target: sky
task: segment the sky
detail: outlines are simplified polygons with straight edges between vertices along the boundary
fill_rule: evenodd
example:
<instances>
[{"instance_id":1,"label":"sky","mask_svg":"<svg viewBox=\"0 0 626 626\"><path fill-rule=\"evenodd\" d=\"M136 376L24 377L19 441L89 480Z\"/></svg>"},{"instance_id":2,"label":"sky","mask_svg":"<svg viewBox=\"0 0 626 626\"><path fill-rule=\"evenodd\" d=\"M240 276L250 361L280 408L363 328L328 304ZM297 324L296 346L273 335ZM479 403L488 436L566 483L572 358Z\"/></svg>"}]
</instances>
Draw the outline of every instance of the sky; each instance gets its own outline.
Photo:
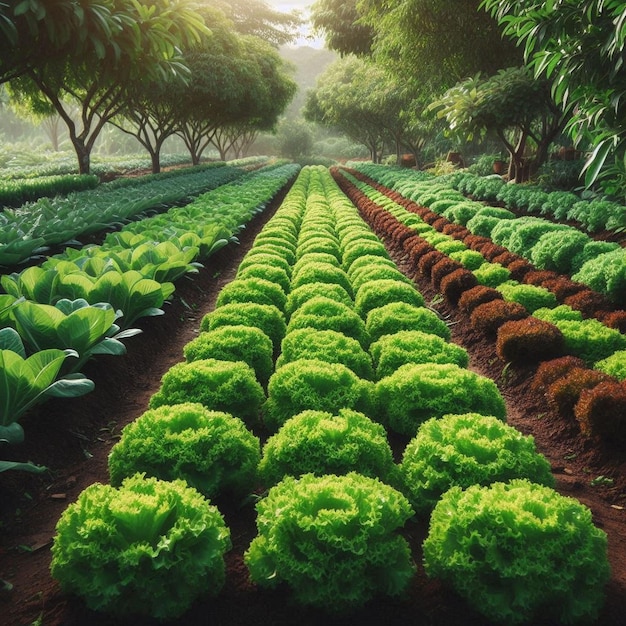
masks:
<instances>
[{"instance_id":1,"label":"sky","mask_svg":"<svg viewBox=\"0 0 626 626\"><path fill-rule=\"evenodd\" d=\"M309 10L315 0L292 0L288 1L282 0L266 0L267 4L271 6L275 9L282 12L290 12L295 9L299 10L302 13L305 20L308 18ZM311 40L306 37L310 32L310 24L304 24L301 30L303 35L292 45L301 46L306 45L317 48L324 48L323 38L318 38Z\"/></svg>"}]
</instances>

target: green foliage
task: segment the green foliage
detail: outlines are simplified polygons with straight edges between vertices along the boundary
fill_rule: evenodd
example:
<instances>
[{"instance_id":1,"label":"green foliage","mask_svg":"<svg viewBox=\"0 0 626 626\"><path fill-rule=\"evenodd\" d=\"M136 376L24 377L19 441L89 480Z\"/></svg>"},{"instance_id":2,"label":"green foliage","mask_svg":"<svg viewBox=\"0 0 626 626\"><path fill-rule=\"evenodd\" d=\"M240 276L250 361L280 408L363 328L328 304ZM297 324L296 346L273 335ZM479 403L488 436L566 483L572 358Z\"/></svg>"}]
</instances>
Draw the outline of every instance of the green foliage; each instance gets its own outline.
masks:
<instances>
[{"instance_id":1,"label":"green foliage","mask_svg":"<svg viewBox=\"0 0 626 626\"><path fill-rule=\"evenodd\" d=\"M238 269L238 276L245 269L251 266L261 265L267 267L278 268L283 269L288 275L291 271L291 263L281 254L270 249L265 249L261 243L257 246L253 246L240 263Z\"/></svg>"},{"instance_id":2,"label":"green foliage","mask_svg":"<svg viewBox=\"0 0 626 626\"><path fill-rule=\"evenodd\" d=\"M418 307L402 302L394 302L371 310L368 314L366 320L366 329L369 334L372 343L378 340L384 335L397 333L406 330L416 330L437 335L446 340L450 339L450 330L443 320L433 311L425 307Z\"/></svg>"},{"instance_id":3,"label":"green foliage","mask_svg":"<svg viewBox=\"0 0 626 626\"><path fill-rule=\"evenodd\" d=\"M392 374L401 366L410 363L452 363L461 367L467 367L469 359L467 351L460 346L448 342L440 336L416 330L410 330L384 335L370 346L370 352L376 371L377 380Z\"/></svg>"},{"instance_id":4,"label":"green foliage","mask_svg":"<svg viewBox=\"0 0 626 626\"><path fill-rule=\"evenodd\" d=\"M205 359L186 363L177 363L163 375L160 389L151 398L149 404L150 408L192 402L200 403L210 410L227 412L243 420L246 424L254 425L258 422L260 407L266 397L261 386L257 381L254 370L244 362L223 361L215 359Z\"/></svg>"},{"instance_id":5,"label":"green foliage","mask_svg":"<svg viewBox=\"0 0 626 626\"><path fill-rule=\"evenodd\" d=\"M336 302L352 308L354 304L352 299L348 292L340 285L335 283L309 283L292 290L289 294L285 306L285 313L288 318L299 308L305 303L317 296L322 296L330 298Z\"/></svg>"},{"instance_id":6,"label":"green foliage","mask_svg":"<svg viewBox=\"0 0 626 626\"><path fill-rule=\"evenodd\" d=\"M315 296L304 303L293 313L287 326L287 334L297 329L310 327L320 330L333 330L344 334L355 339L365 348L368 343L368 336L364 322L352 308L325 296Z\"/></svg>"},{"instance_id":7,"label":"green foliage","mask_svg":"<svg viewBox=\"0 0 626 626\"><path fill-rule=\"evenodd\" d=\"M467 249L462 251L453 252L449 255L451 259L459 262L467 269L471 271L475 270L482 266L486 262L484 257L480 252L473 250Z\"/></svg>"},{"instance_id":8,"label":"green foliage","mask_svg":"<svg viewBox=\"0 0 626 626\"><path fill-rule=\"evenodd\" d=\"M113 447L109 456L108 465L111 485L118 488L125 478L140 473L163 480L183 479L210 500L227 493L239 497L249 494L255 486L260 455L260 442L245 426L243 422L227 413L209 410L197 403L183 403L149 410L122 429L121 438Z\"/></svg>"},{"instance_id":9,"label":"green foliage","mask_svg":"<svg viewBox=\"0 0 626 626\"><path fill-rule=\"evenodd\" d=\"M308 410L298 414L286 421L275 435L271 436L264 445L259 470L259 474L265 485L275 485L287 475L295 477L310 473L320 476L326 474L342 475L352 471L390 483L397 471L384 428L361 413L350 409L340 409L334 413Z\"/></svg>"},{"instance_id":10,"label":"green foliage","mask_svg":"<svg viewBox=\"0 0 626 626\"><path fill-rule=\"evenodd\" d=\"M609 328L596 319L561 319L565 316L560 309L553 314L554 309L540 309L535 312L535 316L556 325L563 335L566 352L581 358L590 365L597 361L607 358L616 351L626 349L626 336L615 329Z\"/></svg>"},{"instance_id":11,"label":"green foliage","mask_svg":"<svg viewBox=\"0 0 626 626\"><path fill-rule=\"evenodd\" d=\"M594 368L611 376L621 381L626 380L626 350L619 350L604 359L598 361L594 364Z\"/></svg>"},{"instance_id":12,"label":"green foliage","mask_svg":"<svg viewBox=\"0 0 626 626\"><path fill-rule=\"evenodd\" d=\"M534 439L507 425L495 417L473 413L444 415L440 418L432 418L423 423L404 451L400 468L403 484L403 490L416 512L430 513L443 494L454 485L464 489L473 485L486 485L500 481L504 482L516 478L525 478L533 482L553 487L555 483L548 460L537 452Z\"/></svg>"},{"instance_id":13,"label":"green foliage","mask_svg":"<svg viewBox=\"0 0 626 626\"><path fill-rule=\"evenodd\" d=\"M211 358L227 361L243 361L255 371L257 378L261 384L266 385L274 369L272 340L258 328L251 326L237 325L239 326L221 326L213 330L200 333L198 337L185 345L183 349L185 358L187 362Z\"/></svg>"},{"instance_id":14,"label":"green foliage","mask_svg":"<svg viewBox=\"0 0 626 626\"><path fill-rule=\"evenodd\" d=\"M379 280L374 280L364 283L358 291L355 298L355 310L364 320L371 310L393 302L403 302L416 307L424 306L424 299L420 292L414 287L402 281L381 279Z\"/></svg>"},{"instance_id":15,"label":"green foliage","mask_svg":"<svg viewBox=\"0 0 626 626\"><path fill-rule=\"evenodd\" d=\"M579 270L580 266L573 265L586 245L590 240L588 236L577 230L557 231L545 233L533 247L530 254L530 259L538 268L566 274L571 274Z\"/></svg>"},{"instance_id":16,"label":"green foliage","mask_svg":"<svg viewBox=\"0 0 626 626\"><path fill-rule=\"evenodd\" d=\"M369 380L373 378L372 362L369 355L362 347L357 340L333 330L320 330L310 327L306 327L288 332L281 345L281 353L276 362L276 369L299 359L314 359L324 361L328 363L339 363L344 365L354 372L358 377Z\"/></svg>"},{"instance_id":17,"label":"green foliage","mask_svg":"<svg viewBox=\"0 0 626 626\"><path fill-rule=\"evenodd\" d=\"M254 303L264 305L272 305L276 307L281 311L284 309L286 298L286 290L280 285L260 276L246 276L236 278L230 282L221 289L216 301L216 307L222 307L229 304L242 303Z\"/></svg>"},{"instance_id":18,"label":"green foliage","mask_svg":"<svg viewBox=\"0 0 626 626\"><path fill-rule=\"evenodd\" d=\"M620 247L611 252L607 252L585 262L577 273L572 276L573 280L581 282L595 290L606 295L617 304L621 306L626 306L626 252Z\"/></svg>"},{"instance_id":19,"label":"green foliage","mask_svg":"<svg viewBox=\"0 0 626 626\"><path fill-rule=\"evenodd\" d=\"M335 412L342 408L352 409L369 413L369 385L346 366L338 363L329 363L315 359L301 359L286 364L274 373L268 384L268 398L262 409L264 424L270 432L276 432L288 419L305 410L314 410Z\"/></svg>"},{"instance_id":20,"label":"green foliage","mask_svg":"<svg viewBox=\"0 0 626 626\"><path fill-rule=\"evenodd\" d=\"M255 264L251 264L239 269L237 273L237 278L243 280L250 278L259 278L268 281L277 285L286 293L290 290L290 275L285 269L275 266L262 263Z\"/></svg>"},{"instance_id":21,"label":"green foliage","mask_svg":"<svg viewBox=\"0 0 626 626\"><path fill-rule=\"evenodd\" d=\"M593 525L590 510L575 499L560 495L549 487L534 484L526 480L516 479L507 483L497 482L488 487L472 486L464 491L459 487L453 487L445 494L435 508L431 517L429 534L423 546L425 567L429 576L436 576L451 583L457 592L488 619L495 622L517 624L549 619L564 623L590 623L594 621L604 601L604 586L610 578L606 533Z\"/></svg>"},{"instance_id":22,"label":"green foliage","mask_svg":"<svg viewBox=\"0 0 626 626\"><path fill-rule=\"evenodd\" d=\"M495 383L487 378L453 364L424 363L426 364L407 364L402 366L392 374L377 382L373 392L376 409L382 423L394 431L406 436L414 437L421 423L433 417L440 417L446 414L472 412L494 416L504 420L506 413L505 403Z\"/></svg>"},{"instance_id":23,"label":"green foliage","mask_svg":"<svg viewBox=\"0 0 626 626\"><path fill-rule=\"evenodd\" d=\"M285 581L299 603L335 612L357 607L378 594L399 595L406 589L414 573L408 542L395 532L413 515L409 503L400 493L376 479L350 473L344 476L327 475L319 477L307 474L298 479L288 477L270 490L268 496L257 504L257 520L258 534L244 555L252 580L260 586L273 588Z\"/></svg>"},{"instance_id":24,"label":"green foliage","mask_svg":"<svg viewBox=\"0 0 626 626\"><path fill-rule=\"evenodd\" d=\"M352 286L346 273L340 268L327 263L311 262L303 266L299 267L297 272L294 270L291 283L291 289L296 289L307 284L316 283L339 284L352 297Z\"/></svg>"},{"instance_id":25,"label":"green foliage","mask_svg":"<svg viewBox=\"0 0 626 626\"><path fill-rule=\"evenodd\" d=\"M498 263L484 263L473 272L479 284L489 287L495 288L504 283L510 279L510 271Z\"/></svg>"},{"instance_id":26,"label":"green foliage","mask_svg":"<svg viewBox=\"0 0 626 626\"><path fill-rule=\"evenodd\" d=\"M219 307L204 316L200 325L200 331L211 331L223 326L241 325L257 327L265 333L272 341L275 350L278 349L286 331L286 325L284 317L280 309L270 304L260 304L252 302L234 302Z\"/></svg>"},{"instance_id":27,"label":"green foliage","mask_svg":"<svg viewBox=\"0 0 626 626\"><path fill-rule=\"evenodd\" d=\"M529 313L533 313L536 309L543 308L553 308L557 306L557 300L555 295L545 287L526 284L512 283L506 282L499 285L496 289L503 295L505 300L519 303L526 308Z\"/></svg>"},{"instance_id":28,"label":"green foliage","mask_svg":"<svg viewBox=\"0 0 626 626\"><path fill-rule=\"evenodd\" d=\"M480 202L466 201L459 202L447 209L441 214L445 217L450 221L464 226L484 207Z\"/></svg>"},{"instance_id":29,"label":"green foliage","mask_svg":"<svg viewBox=\"0 0 626 626\"><path fill-rule=\"evenodd\" d=\"M396 264L390 259L383 256L369 254L362 257L356 258L346 270L350 280L354 282L354 280L361 271L370 270L374 268L378 269L382 266L397 270Z\"/></svg>"},{"instance_id":30,"label":"green foliage","mask_svg":"<svg viewBox=\"0 0 626 626\"><path fill-rule=\"evenodd\" d=\"M142 615L164 620L180 617L198 597L207 594L215 595L221 588L225 579L224 553L231 547L230 534L219 511L194 489L181 480L168 482L136 475L125 480L119 489L97 483L86 488L74 503L69 505L59 519L52 549L51 573L65 592L78 594L91 609L127 618Z\"/></svg>"}]
</instances>

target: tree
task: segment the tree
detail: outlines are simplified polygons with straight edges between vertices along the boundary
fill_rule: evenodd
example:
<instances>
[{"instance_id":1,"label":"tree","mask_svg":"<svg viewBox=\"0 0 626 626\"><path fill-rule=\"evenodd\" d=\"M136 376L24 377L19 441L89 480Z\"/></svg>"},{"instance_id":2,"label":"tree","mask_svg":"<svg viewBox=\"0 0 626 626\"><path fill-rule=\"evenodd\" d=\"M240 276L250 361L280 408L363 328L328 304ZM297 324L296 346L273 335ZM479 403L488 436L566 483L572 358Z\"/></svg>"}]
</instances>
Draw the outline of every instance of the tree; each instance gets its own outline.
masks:
<instances>
[{"instance_id":1,"label":"tree","mask_svg":"<svg viewBox=\"0 0 626 626\"><path fill-rule=\"evenodd\" d=\"M345 2L341 0L316 0L311 7L311 21L315 30L319 33L324 33L326 46L330 49L340 53L341 55L352 54L359 56L366 56L371 54L375 32L373 28L360 22L362 16L357 8L357 0L349 0Z\"/></svg>"},{"instance_id":2,"label":"tree","mask_svg":"<svg viewBox=\"0 0 626 626\"><path fill-rule=\"evenodd\" d=\"M608 190L625 192L626 184L626 107L624 103L626 79L626 68L624 64L624 42L626 34L626 1L582 0L539 1L531 0L482 0L483 7L497 18L505 33L524 48L525 57L537 76L544 76L551 80L554 100L573 114L567 128L578 145L590 140L594 148L586 165L586 184L592 184L612 154L614 163L605 170L602 177L609 183Z\"/></svg>"},{"instance_id":3,"label":"tree","mask_svg":"<svg viewBox=\"0 0 626 626\"><path fill-rule=\"evenodd\" d=\"M445 118L451 130L471 140L475 134L483 134L494 131L511 156L509 178L518 182L526 181L547 158L549 145L560 133L565 125L567 117L551 98L549 81L536 81L527 67L503 69L493 76L485 78L478 76L463 81L447 91L440 99L432 103L430 108L437 111L439 117ZM535 143L534 158L528 159L525 155L530 148L529 140Z\"/></svg>"},{"instance_id":4,"label":"tree","mask_svg":"<svg viewBox=\"0 0 626 626\"><path fill-rule=\"evenodd\" d=\"M301 120L283 121L278 130L278 143L281 156L294 160L304 156L308 156L312 153L314 141L313 133L309 125Z\"/></svg>"},{"instance_id":5,"label":"tree","mask_svg":"<svg viewBox=\"0 0 626 626\"><path fill-rule=\"evenodd\" d=\"M90 155L96 140L104 125L123 110L125 92L137 81L152 78L165 78L177 74L185 75L186 69L179 56L179 47L182 43L195 41L206 29L201 17L192 8L190 0L154 0L147 4L132 0L111 0L108 4L113 21L106 41L82 47L78 56L57 54L47 59L41 58L34 62L17 78L9 84L13 96L41 103L43 95L55 109L68 127L69 135L76 152L81 173L89 173ZM85 38L89 25L84 23L72 34L75 39ZM71 114L71 103L79 106L80 114L77 120Z\"/></svg>"}]
</instances>

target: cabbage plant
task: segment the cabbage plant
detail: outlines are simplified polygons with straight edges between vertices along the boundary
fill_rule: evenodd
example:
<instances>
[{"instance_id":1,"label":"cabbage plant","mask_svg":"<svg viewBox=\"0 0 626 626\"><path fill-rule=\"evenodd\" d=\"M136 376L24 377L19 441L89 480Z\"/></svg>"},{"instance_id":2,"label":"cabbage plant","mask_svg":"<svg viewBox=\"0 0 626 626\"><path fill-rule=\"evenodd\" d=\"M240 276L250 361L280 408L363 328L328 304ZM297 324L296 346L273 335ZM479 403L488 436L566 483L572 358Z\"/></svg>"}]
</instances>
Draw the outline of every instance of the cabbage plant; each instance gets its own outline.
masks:
<instances>
[{"instance_id":1,"label":"cabbage plant","mask_svg":"<svg viewBox=\"0 0 626 626\"><path fill-rule=\"evenodd\" d=\"M509 482L496 482L489 486L454 487L445 493L431 515L429 533L423 545L424 563L427 574L451 583L455 590L489 620L499 623L514 624L544 622L589 624L595 622L604 600L604 588L610 577L606 533L593 525L591 511L577 500L563 496L549 487L535 484L525 479L516 479Z\"/></svg>"},{"instance_id":2,"label":"cabbage plant","mask_svg":"<svg viewBox=\"0 0 626 626\"><path fill-rule=\"evenodd\" d=\"M328 475L317 477L309 473L298 479L288 477L270 490L268 496L257 503L257 535L244 555L252 580L262 587L273 588L285 582L299 603L314 606L332 612L358 607L377 595L400 595L407 587L415 571L407 541L397 533L413 513L407 500L401 493L377 480L353 472L344 476Z\"/></svg>"},{"instance_id":3,"label":"cabbage plant","mask_svg":"<svg viewBox=\"0 0 626 626\"><path fill-rule=\"evenodd\" d=\"M96 483L85 489L74 503L69 505L59 519L52 548L51 573L64 591L79 595L91 609L112 614L120 618L147 616L162 620L174 619L182 615L199 596L217 595L225 580L224 554L231 548L230 533L218 509L182 480L167 482L137 474L125 480L119 488Z\"/></svg>"}]
</instances>

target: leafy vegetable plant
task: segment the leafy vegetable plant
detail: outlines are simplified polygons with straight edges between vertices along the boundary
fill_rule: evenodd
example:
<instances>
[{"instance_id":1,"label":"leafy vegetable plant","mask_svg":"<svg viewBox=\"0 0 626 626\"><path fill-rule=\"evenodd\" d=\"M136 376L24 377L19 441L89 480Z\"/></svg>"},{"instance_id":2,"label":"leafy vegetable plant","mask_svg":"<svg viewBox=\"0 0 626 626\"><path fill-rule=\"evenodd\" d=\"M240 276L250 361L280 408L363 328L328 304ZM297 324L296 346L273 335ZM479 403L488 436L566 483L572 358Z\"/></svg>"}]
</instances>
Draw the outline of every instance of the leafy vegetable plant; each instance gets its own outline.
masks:
<instances>
[{"instance_id":1,"label":"leafy vegetable plant","mask_svg":"<svg viewBox=\"0 0 626 626\"><path fill-rule=\"evenodd\" d=\"M590 623L595 620L604 600L604 586L610 578L606 534L593 525L590 510L573 498L562 496L549 487L534 484L524 479L515 479L507 483L497 482L487 487L471 486L464 491L458 486L446 492L432 513L428 537L423 544L425 568L428 574L450 582L458 593L490 620L501 623L518 624L550 619L563 623Z\"/></svg>"},{"instance_id":2,"label":"leafy vegetable plant","mask_svg":"<svg viewBox=\"0 0 626 626\"><path fill-rule=\"evenodd\" d=\"M375 479L353 473L343 476L329 475L318 477L308 473L297 480L289 476L270 490L268 496L257 504L258 517L257 522L258 534L244 555L252 580L261 586L272 588L284 582L290 587L299 603L316 606L332 613L359 606L376 595L399 595L405 590L415 572L407 542L395 532L413 515L409 503L399 492Z\"/></svg>"},{"instance_id":3,"label":"leafy vegetable plant","mask_svg":"<svg viewBox=\"0 0 626 626\"><path fill-rule=\"evenodd\" d=\"M119 489L97 483L84 490L75 502L66 509L59 520L52 549L51 573L65 591L78 594L91 609L127 618L142 615L164 620L176 618L183 614L200 595L214 595L221 589L225 578L224 554L231 547L230 534L219 511L198 492L181 480L166 482L138 474L125 480Z\"/></svg>"},{"instance_id":4,"label":"leafy vegetable plant","mask_svg":"<svg viewBox=\"0 0 626 626\"><path fill-rule=\"evenodd\" d=\"M149 410L124 428L120 439L112 448L108 461L111 484L118 487L125 478L139 472L164 480L183 479L206 497L212 499L224 493L229 493L239 497L251 492L255 485L260 453L260 442L245 426L243 422L227 413L209 410L197 403L183 403Z\"/></svg>"}]
</instances>

